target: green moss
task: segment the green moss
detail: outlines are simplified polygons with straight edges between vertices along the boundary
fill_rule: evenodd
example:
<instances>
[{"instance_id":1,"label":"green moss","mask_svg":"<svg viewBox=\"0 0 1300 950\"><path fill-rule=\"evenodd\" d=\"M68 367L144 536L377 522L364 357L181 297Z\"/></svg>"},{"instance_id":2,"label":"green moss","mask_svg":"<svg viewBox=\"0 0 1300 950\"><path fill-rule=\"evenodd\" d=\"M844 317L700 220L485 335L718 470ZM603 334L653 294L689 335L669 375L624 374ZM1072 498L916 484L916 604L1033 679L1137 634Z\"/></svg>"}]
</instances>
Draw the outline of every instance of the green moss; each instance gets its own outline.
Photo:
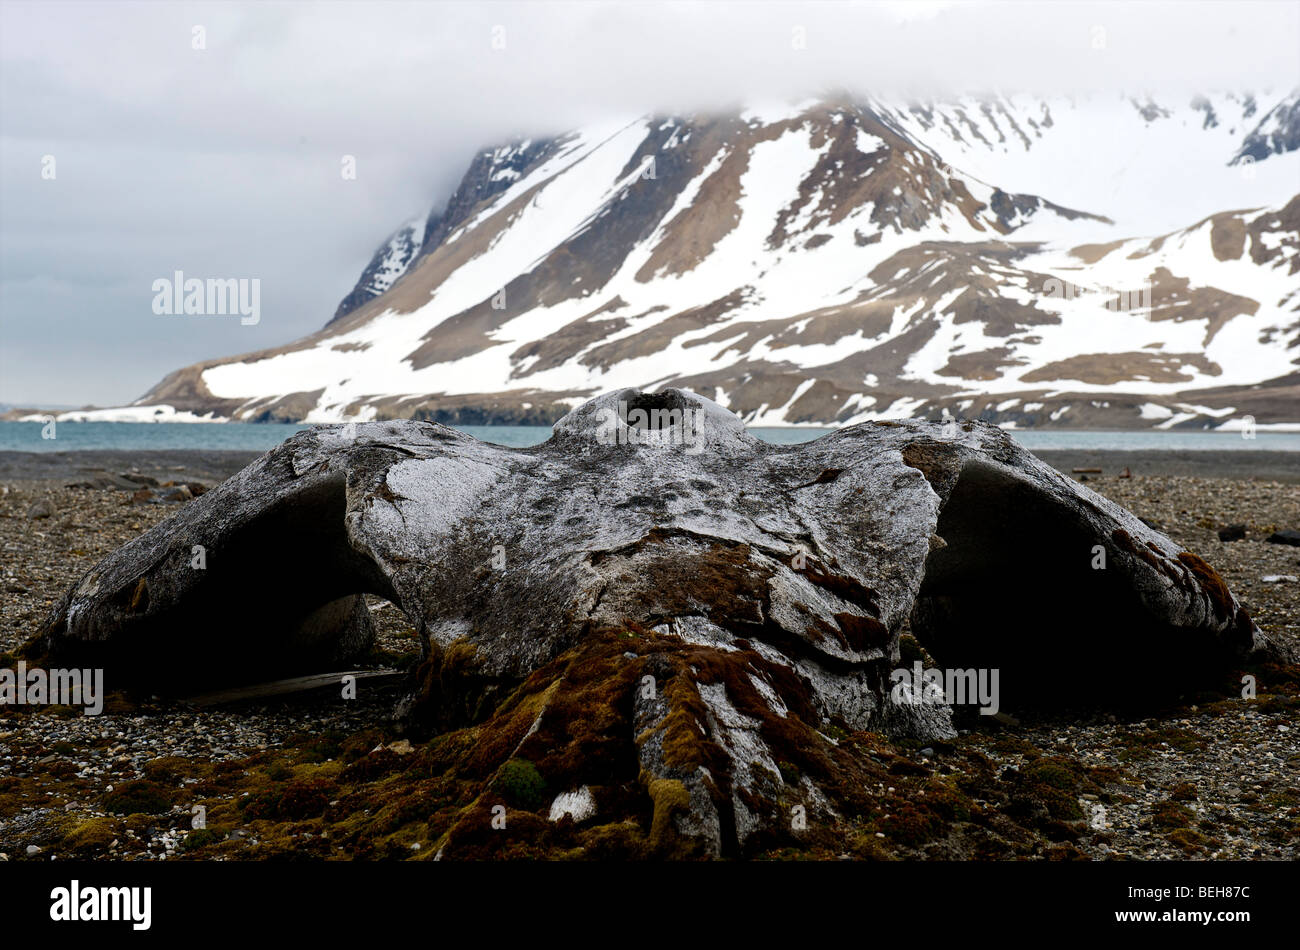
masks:
<instances>
[{"instance_id":1,"label":"green moss","mask_svg":"<svg viewBox=\"0 0 1300 950\"><path fill-rule=\"evenodd\" d=\"M579 840L585 851L584 857L600 861L621 861L638 860L646 855L648 843L637 824L631 820L595 826L580 833Z\"/></svg>"},{"instance_id":2,"label":"green moss","mask_svg":"<svg viewBox=\"0 0 1300 950\"><path fill-rule=\"evenodd\" d=\"M955 787L935 778L926 784L924 801L928 808L946 820L965 822L971 820L973 812L979 812L978 807L964 794Z\"/></svg>"},{"instance_id":3,"label":"green moss","mask_svg":"<svg viewBox=\"0 0 1300 950\"><path fill-rule=\"evenodd\" d=\"M155 815L171 810L170 792L156 782L146 779L124 782L105 795L103 802L105 810L113 813L126 815L137 813Z\"/></svg>"},{"instance_id":4,"label":"green moss","mask_svg":"<svg viewBox=\"0 0 1300 950\"><path fill-rule=\"evenodd\" d=\"M1156 827L1164 829L1181 829L1189 827L1194 819L1193 813L1186 807L1176 802L1168 801L1157 804L1153 813L1153 822Z\"/></svg>"},{"instance_id":5,"label":"green moss","mask_svg":"<svg viewBox=\"0 0 1300 950\"><path fill-rule=\"evenodd\" d=\"M1117 741L1124 747L1118 755L1123 762L1146 757L1158 751L1173 749L1184 752L1194 752L1204 747L1206 741L1194 732L1178 727L1163 727L1119 736Z\"/></svg>"},{"instance_id":6,"label":"green moss","mask_svg":"<svg viewBox=\"0 0 1300 950\"><path fill-rule=\"evenodd\" d=\"M319 736L309 737L298 742L297 746L301 750L299 758L301 762L310 763L322 763L341 758L343 754L343 734L335 730L330 730Z\"/></svg>"},{"instance_id":7,"label":"green moss","mask_svg":"<svg viewBox=\"0 0 1300 950\"><path fill-rule=\"evenodd\" d=\"M877 837L875 832L856 830L849 835L848 844L850 853L859 859L871 861L893 860L885 846L885 840Z\"/></svg>"},{"instance_id":8,"label":"green moss","mask_svg":"<svg viewBox=\"0 0 1300 950\"><path fill-rule=\"evenodd\" d=\"M1006 769L1000 776L1011 794L1000 809L1018 821L1024 821L1053 840L1059 841L1077 834L1062 823L1077 822L1084 818L1083 810L1077 799L1078 792L1097 788L1087 777L1083 767L1061 756L1039 758L1020 770Z\"/></svg>"},{"instance_id":9,"label":"green moss","mask_svg":"<svg viewBox=\"0 0 1300 950\"><path fill-rule=\"evenodd\" d=\"M1085 770L1090 783L1097 786L1121 784L1126 780L1127 774L1119 768L1104 766L1090 766Z\"/></svg>"},{"instance_id":10,"label":"green moss","mask_svg":"<svg viewBox=\"0 0 1300 950\"><path fill-rule=\"evenodd\" d=\"M135 832L138 836L147 836L160 823L157 816L141 812L127 814L124 820L124 824L127 830Z\"/></svg>"},{"instance_id":11,"label":"green moss","mask_svg":"<svg viewBox=\"0 0 1300 950\"><path fill-rule=\"evenodd\" d=\"M997 736L991 743L991 748L996 752L1006 755L1023 755L1029 758L1036 757L1040 754L1037 748L1020 736L1006 734Z\"/></svg>"},{"instance_id":12,"label":"green moss","mask_svg":"<svg viewBox=\"0 0 1300 950\"><path fill-rule=\"evenodd\" d=\"M166 785L176 785L184 778L197 777L210 769L208 764L177 756L169 756L152 760L145 764L143 770L147 779Z\"/></svg>"},{"instance_id":13,"label":"green moss","mask_svg":"<svg viewBox=\"0 0 1300 950\"><path fill-rule=\"evenodd\" d=\"M280 760L274 760L267 764L265 771L268 778L275 782L285 782L289 780L293 777L293 769L286 763Z\"/></svg>"},{"instance_id":14,"label":"green moss","mask_svg":"<svg viewBox=\"0 0 1300 950\"><path fill-rule=\"evenodd\" d=\"M672 819L679 812L689 807L690 795L681 781L669 779L649 779L646 783L648 792L654 805L653 817L650 838L651 849L654 853L662 855L672 847L675 836L672 825Z\"/></svg>"},{"instance_id":15,"label":"green moss","mask_svg":"<svg viewBox=\"0 0 1300 950\"><path fill-rule=\"evenodd\" d=\"M186 836L182 844L182 849L186 851L195 851L224 840L226 836L225 833L214 828L209 827L191 831Z\"/></svg>"},{"instance_id":16,"label":"green moss","mask_svg":"<svg viewBox=\"0 0 1300 950\"><path fill-rule=\"evenodd\" d=\"M1071 794L1050 786L1038 786L1037 791L1038 800L1046 807L1051 818L1061 821L1079 821L1085 817L1081 806L1076 798Z\"/></svg>"},{"instance_id":17,"label":"green moss","mask_svg":"<svg viewBox=\"0 0 1300 950\"><path fill-rule=\"evenodd\" d=\"M1079 780L1074 767L1058 758L1040 760L1026 767L1022 772L1028 781L1063 791L1073 791L1079 786Z\"/></svg>"},{"instance_id":18,"label":"green moss","mask_svg":"<svg viewBox=\"0 0 1300 950\"><path fill-rule=\"evenodd\" d=\"M1201 736L1190 730L1178 727L1156 729L1153 734L1156 740L1180 751L1187 752L1197 751L1206 745L1206 740Z\"/></svg>"},{"instance_id":19,"label":"green moss","mask_svg":"<svg viewBox=\"0 0 1300 950\"><path fill-rule=\"evenodd\" d=\"M511 806L530 811L535 810L543 804L546 794L546 782L534 764L527 759L515 758L506 762L497 773L494 786Z\"/></svg>"},{"instance_id":20,"label":"green moss","mask_svg":"<svg viewBox=\"0 0 1300 950\"><path fill-rule=\"evenodd\" d=\"M1189 854L1205 851L1210 841L1200 832L1190 829L1179 829L1167 834L1166 839Z\"/></svg>"},{"instance_id":21,"label":"green moss","mask_svg":"<svg viewBox=\"0 0 1300 950\"><path fill-rule=\"evenodd\" d=\"M701 723L707 720L707 713L702 700L694 687L685 677L674 676L663 689L663 694L669 705L669 712L662 725L664 736L662 745L665 763L672 768L682 770L691 770L707 763L711 751Z\"/></svg>"},{"instance_id":22,"label":"green moss","mask_svg":"<svg viewBox=\"0 0 1300 950\"><path fill-rule=\"evenodd\" d=\"M123 822L118 819L103 817L89 818L78 824L64 836L62 845L75 853L82 854L106 852L113 841L123 835Z\"/></svg>"}]
</instances>

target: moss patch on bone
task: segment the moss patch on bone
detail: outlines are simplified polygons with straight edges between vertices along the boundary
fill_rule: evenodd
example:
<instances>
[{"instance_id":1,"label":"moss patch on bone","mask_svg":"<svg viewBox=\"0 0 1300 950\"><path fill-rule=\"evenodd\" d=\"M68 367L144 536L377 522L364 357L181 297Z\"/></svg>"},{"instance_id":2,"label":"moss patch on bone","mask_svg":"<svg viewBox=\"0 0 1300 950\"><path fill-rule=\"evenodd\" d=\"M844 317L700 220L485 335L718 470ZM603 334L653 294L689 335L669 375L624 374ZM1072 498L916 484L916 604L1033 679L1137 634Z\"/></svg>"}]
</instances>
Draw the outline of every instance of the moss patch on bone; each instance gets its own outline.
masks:
<instances>
[{"instance_id":1,"label":"moss patch on bone","mask_svg":"<svg viewBox=\"0 0 1300 950\"><path fill-rule=\"evenodd\" d=\"M977 732L921 750L922 744L817 719L805 687L790 668L770 663L741 640L725 651L631 626L593 631L584 643L512 686L477 676L471 648L438 662L439 677L420 686L456 696L467 718L429 737L404 737L390 725L299 736L241 759L215 763L175 756L151 761L116 800L129 814L56 814L51 832L57 853L86 857L104 856L110 845L166 830L178 839L175 860L307 858L323 860L534 859L563 860L693 859L705 856L698 841L682 833L679 821L690 807L691 793L681 778L646 773L639 763L633 704L646 670L657 668L656 685L681 730L671 750L683 774L724 754L719 738L709 732L712 709L699 690L720 689L736 712L753 721L772 758L774 795L768 801L718 782L710 792L729 803L733 792L762 822L730 856L774 860L959 858L1076 860L1088 828L1079 799L1088 794L1103 804L1131 801L1124 767L1097 766L1005 731ZM1180 852L1200 856L1231 830L1230 823L1197 815L1190 790L1175 786L1151 819L1155 831ZM0 814L14 814L37 803L61 810L66 798L44 794L83 780L45 774L0 778ZM1194 754L1202 741L1190 730L1171 724L1133 725L1126 736L1132 755ZM1298 702L1295 670L1261 671L1261 692L1254 708L1285 723ZM584 821L548 819L554 795L588 785L597 811ZM1300 802L1274 790L1251 806L1280 817L1273 835L1294 835L1300 824ZM191 828L191 807L206 808L207 828ZM754 677L769 685L787 708L783 717ZM794 807L806 808L807 827L791 828ZM814 808L806 783L813 784L830 808ZM1226 713L1241 700L1218 698Z\"/></svg>"}]
</instances>

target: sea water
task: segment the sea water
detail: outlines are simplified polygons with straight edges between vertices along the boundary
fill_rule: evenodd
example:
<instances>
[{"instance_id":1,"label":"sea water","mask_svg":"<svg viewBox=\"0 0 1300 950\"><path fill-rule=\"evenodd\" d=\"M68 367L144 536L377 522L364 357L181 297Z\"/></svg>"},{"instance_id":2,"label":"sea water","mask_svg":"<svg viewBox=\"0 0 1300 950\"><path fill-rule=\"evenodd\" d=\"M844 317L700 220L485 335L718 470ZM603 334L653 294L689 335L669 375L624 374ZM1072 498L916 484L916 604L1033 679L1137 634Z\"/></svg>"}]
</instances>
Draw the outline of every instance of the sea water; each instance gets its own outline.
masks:
<instances>
[{"instance_id":1,"label":"sea water","mask_svg":"<svg viewBox=\"0 0 1300 950\"><path fill-rule=\"evenodd\" d=\"M85 450L174 450L181 449L267 451L308 426L295 424L59 422L52 438L45 438L45 427L40 422L0 422L0 451L43 452ZM1071 430L1017 430L1008 433L1029 450L1134 450L1300 451L1300 432L1257 432L1249 439L1239 432L1140 430L1116 431ZM514 447L530 446L545 441L552 434L549 426L460 426L461 430L483 441ZM755 437L774 444L793 444L813 440L834 430L827 427L751 428Z\"/></svg>"}]
</instances>

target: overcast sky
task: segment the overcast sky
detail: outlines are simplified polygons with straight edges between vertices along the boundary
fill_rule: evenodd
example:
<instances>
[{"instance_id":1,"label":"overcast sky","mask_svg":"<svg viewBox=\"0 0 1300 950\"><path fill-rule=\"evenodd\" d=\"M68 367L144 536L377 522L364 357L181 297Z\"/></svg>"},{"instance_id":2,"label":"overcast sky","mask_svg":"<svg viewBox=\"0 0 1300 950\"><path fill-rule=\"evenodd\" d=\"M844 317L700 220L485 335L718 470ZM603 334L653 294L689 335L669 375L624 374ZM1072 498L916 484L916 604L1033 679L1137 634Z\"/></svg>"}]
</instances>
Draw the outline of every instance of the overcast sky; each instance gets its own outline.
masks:
<instances>
[{"instance_id":1,"label":"overcast sky","mask_svg":"<svg viewBox=\"0 0 1300 950\"><path fill-rule=\"evenodd\" d=\"M994 90L1036 92L1106 90L1181 97L1197 91L1290 88L1300 82L1300 3L802 3L222 3L0 2L0 402L28 405L120 404L136 398L167 372L195 361L284 343L321 327L356 280L378 244L399 224L444 202L476 149L520 135L554 133L612 113L700 109L744 100L803 95L834 87L897 95ZM236 317L169 318L152 313L152 282L179 269L188 276L260 278L261 322L247 327ZM356 156L356 180L340 176L343 155ZM41 177L46 155L55 158L55 178ZM796 26L806 35L806 49L791 48ZM1092 48L1097 28L1105 29L1106 49ZM204 49L194 49L195 27L202 27Z\"/></svg>"}]
</instances>

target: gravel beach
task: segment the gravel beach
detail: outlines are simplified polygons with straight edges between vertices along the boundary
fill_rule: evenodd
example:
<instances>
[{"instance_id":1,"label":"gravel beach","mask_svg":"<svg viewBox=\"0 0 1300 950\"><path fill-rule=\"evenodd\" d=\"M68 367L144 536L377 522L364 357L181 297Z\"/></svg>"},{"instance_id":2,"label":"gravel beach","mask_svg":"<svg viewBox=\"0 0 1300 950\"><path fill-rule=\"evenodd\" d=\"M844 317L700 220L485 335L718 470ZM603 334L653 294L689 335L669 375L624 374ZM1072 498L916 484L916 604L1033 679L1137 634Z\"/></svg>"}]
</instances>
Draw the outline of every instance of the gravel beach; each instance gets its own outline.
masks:
<instances>
[{"instance_id":1,"label":"gravel beach","mask_svg":"<svg viewBox=\"0 0 1300 950\"><path fill-rule=\"evenodd\" d=\"M239 801L257 793L247 777L282 772L293 789L319 771L332 782L348 757L364 762L382 747L405 753L388 717L400 686L384 679L346 703L329 691L210 709L111 694L103 716L84 717L64 707L0 709L0 860L260 858L300 850L322 859L353 856L357 849L325 819L270 826ZM1132 859L1182 858L1295 860L1300 854L1300 671L1288 667L1262 683L1258 699L1199 695L1139 720L1105 715L1001 718L934 747L891 751L912 770L898 769L900 794L922 783L990 766L997 776L1071 770L1087 779L1071 785L1079 805L1060 828L1022 838L998 831L1016 847L993 857ZM0 453L0 665L13 666L13 656L72 582L103 556L257 457L247 452L87 452L75 453ZM1266 633L1300 650L1300 548L1266 540L1276 531L1300 529L1300 458L1286 452L1044 452L1042 457L1060 469L1102 468L1087 485L1123 505L1214 565ZM986 856L958 833L921 840L874 831L869 845L810 857L962 858ZM372 598L380 639L372 667L402 668L417 655L415 635L399 610ZM204 801L217 830L195 829L190 799ZM1239 540L1220 541L1219 530L1240 524ZM976 807L1002 807L983 791ZM416 839L402 853L419 854Z\"/></svg>"}]
</instances>

